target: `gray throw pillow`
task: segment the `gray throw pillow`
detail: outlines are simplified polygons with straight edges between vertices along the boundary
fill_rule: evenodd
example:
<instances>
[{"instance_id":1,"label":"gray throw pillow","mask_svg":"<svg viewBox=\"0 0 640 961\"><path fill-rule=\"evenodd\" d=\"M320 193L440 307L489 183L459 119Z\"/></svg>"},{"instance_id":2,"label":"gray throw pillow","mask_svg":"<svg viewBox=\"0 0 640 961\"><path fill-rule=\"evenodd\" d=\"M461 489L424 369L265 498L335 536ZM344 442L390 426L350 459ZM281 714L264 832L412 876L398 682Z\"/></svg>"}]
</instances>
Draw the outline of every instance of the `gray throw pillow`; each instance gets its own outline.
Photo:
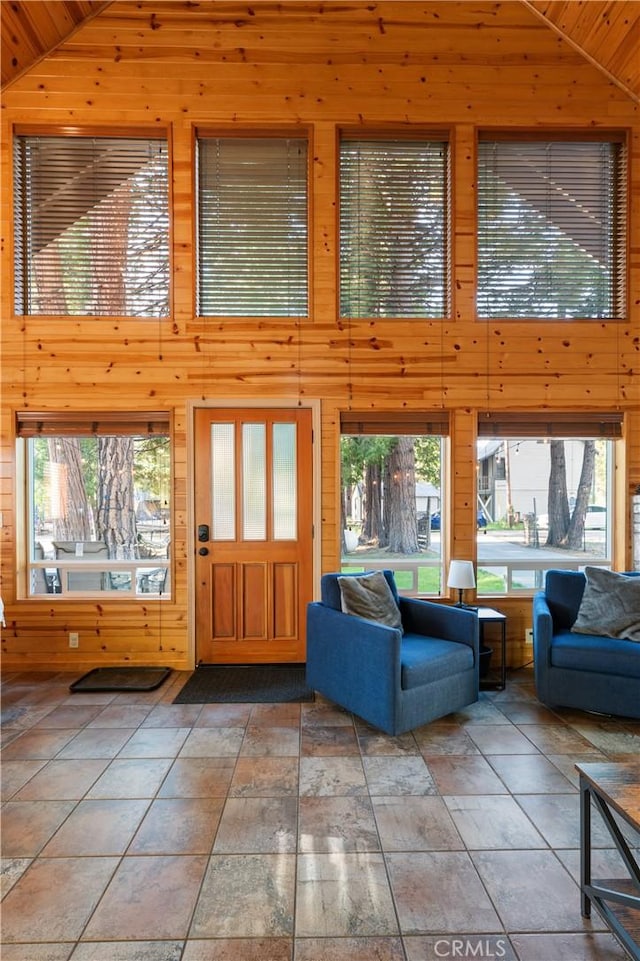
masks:
<instances>
[{"instance_id":1,"label":"gray throw pillow","mask_svg":"<svg viewBox=\"0 0 640 961\"><path fill-rule=\"evenodd\" d=\"M400 611L392 591L383 573L379 571L372 573L339 577L338 581L341 594L341 604L343 612L377 622L390 627L402 630L402 625Z\"/></svg>"},{"instance_id":2,"label":"gray throw pillow","mask_svg":"<svg viewBox=\"0 0 640 961\"><path fill-rule=\"evenodd\" d=\"M601 568L593 567L585 567L585 573L587 578L584 592L576 620L571 630L576 633L601 635L640 642L640 577L631 577Z\"/></svg>"}]
</instances>

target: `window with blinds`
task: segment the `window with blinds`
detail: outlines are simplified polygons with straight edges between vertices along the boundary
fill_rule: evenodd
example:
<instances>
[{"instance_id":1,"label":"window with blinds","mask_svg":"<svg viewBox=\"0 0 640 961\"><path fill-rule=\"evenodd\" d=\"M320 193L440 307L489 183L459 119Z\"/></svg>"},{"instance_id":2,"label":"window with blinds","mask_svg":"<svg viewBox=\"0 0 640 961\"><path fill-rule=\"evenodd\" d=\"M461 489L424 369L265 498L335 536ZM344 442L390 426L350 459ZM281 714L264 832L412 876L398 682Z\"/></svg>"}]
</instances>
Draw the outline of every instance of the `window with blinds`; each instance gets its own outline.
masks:
<instances>
[{"instance_id":1,"label":"window with blinds","mask_svg":"<svg viewBox=\"0 0 640 961\"><path fill-rule=\"evenodd\" d=\"M89 597L124 599L155 595L159 598L170 598L171 462L171 422L167 411L21 411L16 413L16 433L27 479L27 523L24 530L26 567L20 574L22 596L48 599L51 594L67 599Z\"/></svg>"},{"instance_id":2,"label":"window with blinds","mask_svg":"<svg viewBox=\"0 0 640 961\"><path fill-rule=\"evenodd\" d=\"M200 137L198 143L198 316L258 317L303 317L308 315L308 155L306 139L285 137Z\"/></svg>"},{"instance_id":3,"label":"window with blinds","mask_svg":"<svg viewBox=\"0 0 640 961\"><path fill-rule=\"evenodd\" d=\"M39 315L63 315L161 317L169 314L169 210L167 142L162 137L36 136L17 134L14 139L15 296L16 313Z\"/></svg>"},{"instance_id":4,"label":"window with blinds","mask_svg":"<svg viewBox=\"0 0 640 961\"><path fill-rule=\"evenodd\" d=\"M449 310L448 143L443 137L420 139L360 139L343 133L340 148L340 315L347 318L436 318L446 316Z\"/></svg>"},{"instance_id":5,"label":"window with blinds","mask_svg":"<svg viewBox=\"0 0 640 961\"><path fill-rule=\"evenodd\" d=\"M478 143L478 277L477 310L480 318L623 318L626 310L625 264L627 243L626 148L622 140L536 140L492 139L486 136Z\"/></svg>"}]
</instances>

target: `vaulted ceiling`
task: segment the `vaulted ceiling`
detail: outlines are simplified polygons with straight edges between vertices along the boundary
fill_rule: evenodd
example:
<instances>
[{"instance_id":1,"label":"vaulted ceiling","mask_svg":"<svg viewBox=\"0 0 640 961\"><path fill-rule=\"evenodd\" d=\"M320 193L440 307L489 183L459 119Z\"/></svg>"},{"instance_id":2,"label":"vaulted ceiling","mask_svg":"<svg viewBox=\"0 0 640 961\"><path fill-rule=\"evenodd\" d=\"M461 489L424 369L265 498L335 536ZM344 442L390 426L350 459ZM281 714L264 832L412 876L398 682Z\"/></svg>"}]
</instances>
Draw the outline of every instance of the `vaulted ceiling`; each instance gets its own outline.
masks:
<instances>
[{"instance_id":1,"label":"vaulted ceiling","mask_svg":"<svg viewBox=\"0 0 640 961\"><path fill-rule=\"evenodd\" d=\"M635 101L640 103L640 3L635 0L518 0L545 22ZM0 76L2 87L12 82L63 42L90 18L97 16L107 7L117 4L117 0L8 0L1 0L1 67ZM155 0L142 0L151 8Z\"/></svg>"}]
</instances>

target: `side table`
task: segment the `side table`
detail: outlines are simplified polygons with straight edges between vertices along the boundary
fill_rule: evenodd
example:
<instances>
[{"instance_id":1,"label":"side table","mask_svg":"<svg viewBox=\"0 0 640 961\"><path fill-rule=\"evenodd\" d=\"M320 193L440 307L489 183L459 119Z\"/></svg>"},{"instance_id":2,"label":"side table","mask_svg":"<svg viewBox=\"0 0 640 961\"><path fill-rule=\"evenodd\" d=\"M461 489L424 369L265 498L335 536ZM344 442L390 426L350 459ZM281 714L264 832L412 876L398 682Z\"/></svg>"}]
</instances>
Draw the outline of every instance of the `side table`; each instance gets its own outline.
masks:
<instances>
[{"instance_id":1,"label":"side table","mask_svg":"<svg viewBox=\"0 0 640 961\"><path fill-rule=\"evenodd\" d=\"M636 853L622 831L621 818L635 832L640 831L640 763L636 761L579 763L575 765L579 775L580 801L580 871L581 913L584 918L590 918L592 903L605 923L616 936L634 961L640 961L640 868ZM592 862L591 813L592 804L598 811L620 855L626 871L626 878L592 880Z\"/></svg>"},{"instance_id":2,"label":"side table","mask_svg":"<svg viewBox=\"0 0 640 961\"><path fill-rule=\"evenodd\" d=\"M480 690L504 690L506 686L506 622L507 618L505 614L492 608L478 606L477 611L479 622L480 646L485 645L485 625L493 623L499 624L501 628L501 654L500 677L499 681L495 682L490 680L484 679L480 681Z\"/></svg>"}]
</instances>

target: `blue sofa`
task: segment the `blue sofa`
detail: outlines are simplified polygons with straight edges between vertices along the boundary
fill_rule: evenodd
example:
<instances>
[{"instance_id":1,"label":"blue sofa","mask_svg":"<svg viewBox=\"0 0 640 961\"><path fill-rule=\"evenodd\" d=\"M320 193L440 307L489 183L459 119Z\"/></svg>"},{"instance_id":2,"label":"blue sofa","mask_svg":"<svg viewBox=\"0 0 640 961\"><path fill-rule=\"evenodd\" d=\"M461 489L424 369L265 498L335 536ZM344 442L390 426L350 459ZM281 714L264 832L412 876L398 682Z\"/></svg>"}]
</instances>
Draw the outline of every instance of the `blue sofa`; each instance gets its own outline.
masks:
<instances>
[{"instance_id":1,"label":"blue sofa","mask_svg":"<svg viewBox=\"0 0 640 961\"><path fill-rule=\"evenodd\" d=\"M534 671L537 696L545 705L575 708L599 713L640 719L640 642L599 635L571 632L576 620L586 585L585 573L562 570L549 570L546 575L545 588L533 597L533 619ZM627 576L639 576L630 572Z\"/></svg>"},{"instance_id":2,"label":"blue sofa","mask_svg":"<svg viewBox=\"0 0 640 961\"><path fill-rule=\"evenodd\" d=\"M474 612L418 599L399 596L392 571L383 571L398 606L403 628L391 627L342 611L339 577L352 575L326 574L321 578L321 601L311 602L307 612L307 658L306 673L308 685L328 698L389 734L398 735L477 701L479 688L479 642L478 619Z\"/></svg>"}]
</instances>

